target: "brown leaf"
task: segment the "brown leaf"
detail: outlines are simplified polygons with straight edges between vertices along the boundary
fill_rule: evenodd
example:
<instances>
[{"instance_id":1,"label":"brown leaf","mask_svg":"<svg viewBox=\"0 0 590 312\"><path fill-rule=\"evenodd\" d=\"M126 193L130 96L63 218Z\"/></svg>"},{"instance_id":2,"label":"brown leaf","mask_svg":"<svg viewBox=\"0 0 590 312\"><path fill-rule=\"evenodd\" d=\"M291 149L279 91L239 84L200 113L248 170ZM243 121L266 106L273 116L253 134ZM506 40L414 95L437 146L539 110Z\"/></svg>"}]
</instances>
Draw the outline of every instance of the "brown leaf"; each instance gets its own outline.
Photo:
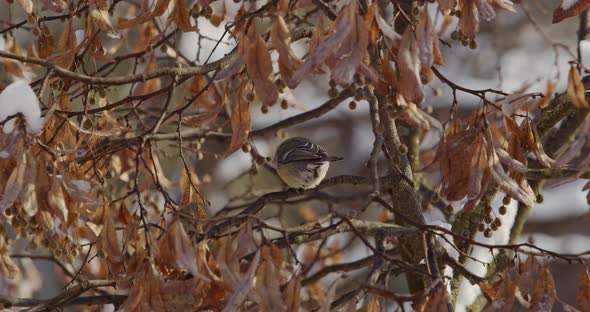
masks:
<instances>
[{"instance_id":1,"label":"brown leaf","mask_svg":"<svg viewBox=\"0 0 590 312\"><path fill-rule=\"evenodd\" d=\"M351 83L360 66L367 51L369 40L367 27L364 21L360 16L358 6L356 1L351 1L347 8L350 18L348 22L353 26L340 47L336 50L334 55L335 61L331 68L331 79L342 86Z\"/></svg>"},{"instance_id":2,"label":"brown leaf","mask_svg":"<svg viewBox=\"0 0 590 312\"><path fill-rule=\"evenodd\" d=\"M447 303L448 305L448 294L445 286L440 286L433 290L432 290L425 301L417 302L415 309L418 311L447 312L448 310Z\"/></svg>"},{"instance_id":3,"label":"brown leaf","mask_svg":"<svg viewBox=\"0 0 590 312\"><path fill-rule=\"evenodd\" d=\"M353 16L353 12L359 12L355 1L350 1L348 5L342 9L335 21L334 21L330 30L331 35L325 40L321 40L323 32L321 21L318 23L311 41L309 54L302 66L294 73L292 79L287 83L290 88L295 88L303 79L308 73L319 67L326 62L328 58L333 57L336 51L341 51L341 46L348 38L353 30L357 25L356 20L359 16Z\"/></svg>"},{"instance_id":4,"label":"brown leaf","mask_svg":"<svg viewBox=\"0 0 590 312\"><path fill-rule=\"evenodd\" d=\"M273 79L273 68L269 51L266 47L264 40L260 34L254 32L254 27L251 27L248 36L244 37L245 42L239 43L245 45L245 62L246 68L249 78L253 81L256 94L263 104L270 106L274 104L278 97L278 91Z\"/></svg>"},{"instance_id":5,"label":"brown leaf","mask_svg":"<svg viewBox=\"0 0 590 312\"><path fill-rule=\"evenodd\" d=\"M60 183L55 179L51 179L51 187L49 190L48 199L50 207L61 213L64 221L67 222L68 220L68 209L66 203L66 201L63 190Z\"/></svg>"},{"instance_id":6,"label":"brown leaf","mask_svg":"<svg viewBox=\"0 0 590 312\"><path fill-rule=\"evenodd\" d=\"M539 276L534 288L530 305L529 311L551 311L555 302L557 297L553 278L549 268L548 264L545 264Z\"/></svg>"},{"instance_id":7,"label":"brown leaf","mask_svg":"<svg viewBox=\"0 0 590 312\"><path fill-rule=\"evenodd\" d=\"M109 260L116 263L120 262L122 259L121 255L122 250L118 240L117 234L115 228L114 223L110 215L110 207L106 206L105 205L103 215L103 228L101 232L102 245L106 253Z\"/></svg>"},{"instance_id":8,"label":"brown leaf","mask_svg":"<svg viewBox=\"0 0 590 312\"><path fill-rule=\"evenodd\" d=\"M442 66L445 65L444 60L441 53L440 48L438 35L436 34L434 34L433 39L433 64L440 65Z\"/></svg>"},{"instance_id":9,"label":"brown leaf","mask_svg":"<svg viewBox=\"0 0 590 312\"><path fill-rule=\"evenodd\" d=\"M568 76L567 95L571 102L572 102L573 106L579 109L586 108L590 107L585 97L585 89L583 84L574 65L571 65Z\"/></svg>"},{"instance_id":10,"label":"brown leaf","mask_svg":"<svg viewBox=\"0 0 590 312\"><path fill-rule=\"evenodd\" d=\"M38 41L38 49L40 58L46 58L50 55L55 52L54 38L46 24L43 23L40 27L40 33Z\"/></svg>"},{"instance_id":11,"label":"brown leaf","mask_svg":"<svg viewBox=\"0 0 590 312\"><path fill-rule=\"evenodd\" d=\"M107 34L108 37L113 38L120 38L120 33L115 30L110 20L110 15L108 11L109 7L105 0L88 0L89 12L89 16L91 21Z\"/></svg>"},{"instance_id":12,"label":"brown leaf","mask_svg":"<svg viewBox=\"0 0 590 312\"><path fill-rule=\"evenodd\" d=\"M72 19L67 19L67 21L62 34L60 37L57 48L57 54L52 57L53 61L60 67L67 69L70 68L74 60L76 53L76 39L72 24Z\"/></svg>"},{"instance_id":13,"label":"brown leaf","mask_svg":"<svg viewBox=\"0 0 590 312\"><path fill-rule=\"evenodd\" d=\"M399 73L399 91L404 97L406 101L420 104L424 97L420 75L420 50L411 27L408 27L403 35L398 52L397 62Z\"/></svg>"},{"instance_id":14,"label":"brown leaf","mask_svg":"<svg viewBox=\"0 0 590 312\"><path fill-rule=\"evenodd\" d=\"M243 96L242 92L238 93L232 112L230 121L231 123L232 135L232 139L230 145L224 154L224 157L226 157L242 147L248 138L250 131L250 126L251 120L249 110L249 103ZM244 87L242 84L242 91Z\"/></svg>"},{"instance_id":15,"label":"brown leaf","mask_svg":"<svg viewBox=\"0 0 590 312\"><path fill-rule=\"evenodd\" d=\"M248 270L241 281L236 287L234 292L228 300L226 305L222 311L223 312L227 312L240 310L238 308L247 297L249 292L252 290L254 277L256 276L256 272L260 261L260 251L258 251L251 262L249 266Z\"/></svg>"},{"instance_id":16,"label":"brown leaf","mask_svg":"<svg viewBox=\"0 0 590 312\"><path fill-rule=\"evenodd\" d=\"M207 281L211 280L205 275L199 272L196 263L196 253L192 243L185 230L182 223L173 222L177 224L177 228L174 232L174 244L176 257L176 262L182 267L188 270L193 276L201 279Z\"/></svg>"},{"instance_id":17,"label":"brown leaf","mask_svg":"<svg viewBox=\"0 0 590 312\"><path fill-rule=\"evenodd\" d=\"M580 278L578 283L578 287L577 302L579 307L582 312L590 312L590 276L587 268L585 268Z\"/></svg>"},{"instance_id":18,"label":"brown leaf","mask_svg":"<svg viewBox=\"0 0 590 312\"><path fill-rule=\"evenodd\" d=\"M273 18L273 22L270 35L271 35L271 43L274 49L276 49L279 55L279 61L278 59L280 77L284 81L289 81L291 78L295 70L299 68L303 62L294 52L291 47L291 34L283 17L279 15Z\"/></svg>"},{"instance_id":19,"label":"brown leaf","mask_svg":"<svg viewBox=\"0 0 590 312\"><path fill-rule=\"evenodd\" d=\"M575 16L581 13L590 6L590 0L563 0L560 6L555 9L553 13L553 18L552 23L558 23L562 21L567 18Z\"/></svg>"},{"instance_id":20,"label":"brown leaf","mask_svg":"<svg viewBox=\"0 0 590 312\"><path fill-rule=\"evenodd\" d=\"M415 31L416 35L416 39L419 49L419 55L421 64L429 68L433 65L434 57L434 51L433 40L435 37L434 27L431 18L426 10L421 16Z\"/></svg>"},{"instance_id":21,"label":"brown leaf","mask_svg":"<svg viewBox=\"0 0 590 312\"><path fill-rule=\"evenodd\" d=\"M299 274L294 274L289 281L285 287L283 294L284 300L287 306L287 311L299 311L301 304L301 282L302 276Z\"/></svg>"},{"instance_id":22,"label":"brown leaf","mask_svg":"<svg viewBox=\"0 0 590 312\"><path fill-rule=\"evenodd\" d=\"M507 175L502 166L499 160L499 156L497 154L494 149L491 155L489 161L489 167L492 177L497 184L499 188L512 197L527 206L532 207L536 202L536 197L534 193L530 187L528 189L524 189Z\"/></svg>"},{"instance_id":23,"label":"brown leaf","mask_svg":"<svg viewBox=\"0 0 590 312\"><path fill-rule=\"evenodd\" d=\"M182 32L197 31L199 26L191 26L190 17L189 11L187 10L185 0L174 0L174 4L171 12L167 19L166 28L170 26L173 20L178 27Z\"/></svg>"},{"instance_id":24,"label":"brown leaf","mask_svg":"<svg viewBox=\"0 0 590 312\"><path fill-rule=\"evenodd\" d=\"M27 158L25 153L23 153L18 161L17 165L12 172L9 177L4 187L4 191L2 196L0 200L0 213L12 206L14 202L18 197L21 192L24 183L25 173L27 165Z\"/></svg>"},{"instance_id":25,"label":"brown leaf","mask_svg":"<svg viewBox=\"0 0 590 312\"><path fill-rule=\"evenodd\" d=\"M507 312L511 311L514 303L517 284L517 276L515 268L509 270L504 274L502 276L502 280L492 285L488 284L486 281L479 284L483 292L484 292L493 299L484 308L481 312L493 312L498 311Z\"/></svg>"},{"instance_id":26,"label":"brown leaf","mask_svg":"<svg viewBox=\"0 0 590 312\"><path fill-rule=\"evenodd\" d=\"M479 17L478 10L476 4L476 0L460 0L459 3L461 14L459 24L459 28L460 32L468 38L475 38L475 37L479 30Z\"/></svg>"}]
</instances>

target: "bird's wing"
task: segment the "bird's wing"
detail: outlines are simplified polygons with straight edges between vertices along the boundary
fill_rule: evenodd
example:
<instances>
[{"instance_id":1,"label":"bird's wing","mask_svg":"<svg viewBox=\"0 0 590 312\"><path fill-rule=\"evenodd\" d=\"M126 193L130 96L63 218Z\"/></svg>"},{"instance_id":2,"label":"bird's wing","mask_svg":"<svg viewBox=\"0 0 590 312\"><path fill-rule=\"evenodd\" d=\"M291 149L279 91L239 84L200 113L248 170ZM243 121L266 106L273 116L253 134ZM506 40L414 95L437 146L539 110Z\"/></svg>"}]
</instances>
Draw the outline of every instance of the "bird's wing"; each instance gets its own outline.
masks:
<instances>
[{"instance_id":1,"label":"bird's wing","mask_svg":"<svg viewBox=\"0 0 590 312\"><path fill-rule=\"evenodd\" d=\"M327 156L326 152L322 148L315 144L307 142L296 147L288 151L283 155L281 159L277 159L279 163L285 163L299 161L323 161Z\"/></svg>"}]
</instances>

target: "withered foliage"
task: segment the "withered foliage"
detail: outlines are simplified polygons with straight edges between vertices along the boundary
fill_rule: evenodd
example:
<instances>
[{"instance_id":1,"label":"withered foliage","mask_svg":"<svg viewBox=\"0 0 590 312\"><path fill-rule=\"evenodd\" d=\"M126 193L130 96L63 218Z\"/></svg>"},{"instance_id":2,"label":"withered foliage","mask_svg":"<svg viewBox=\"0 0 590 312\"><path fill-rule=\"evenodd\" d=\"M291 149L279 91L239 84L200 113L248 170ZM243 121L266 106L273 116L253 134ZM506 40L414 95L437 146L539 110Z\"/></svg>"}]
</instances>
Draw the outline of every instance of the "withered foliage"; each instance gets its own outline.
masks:
<instances>
[{"instance_id":1,"label":"withered foliage","mask_svg":"<svg viewBox=\"0 0 590 312\"><path fill-rule=\"evenodd\" d=\"M78 310L95 310L97 305L112 304L120 311L332 311L385 311L410 307L416 311L448 311L454 308L461 279L465 277L482 290L482 311L511 311L520 307L544 312L559 304L565 311L590 311L590 279L586 267L578 281L577 309L560 300L549 265L552 258L584 262L588 254L562 255L529 243L490 245L475 238L478 228L487 238L503 224L490 205L498 192L505 196L498 216L511 209L522 219L539 200L543 178L560 178L563 184L587 175L590 159L586 152L590 136L590 119L581 59L570 65L566 89L559 91L557 81L549 79L543 94L523 88L512 93L491 89L469 89L445 77L445 60L454 57L452 49L477 48L478 32L501 11L517 12L518 3L507 0L365 1L346 0L192 1L176 0L0 1L0 92L19 79L22 94L0 93L0 234L0 308L50 310L74 306ZM272 153L256 146L263 140L284 139L285 129L319 119L350 98L348 108L367 107L373 151L361 156L369 169L347 167L345 174L327 179L315 190L284 189L272 166ZM484 247L518 264L496 268L480 278L464 268L474 245ZM36 260L53 262L60 287L53 299L25 298L23 287L54 287L34 271ZM434 80L447 85L452 93L448 120L435 119L430 106ZM251 169L224 187L217 179L215 166L234 166L240 150L251 156ZM304 81L322 85L328 80L330 99L323 103L298 103L294 90L306 92ZM553 12L553 23L581 14L590 4L588 0L564 0ZM256 108L264 114L277 107L298 112L273 123L257 120ZM458 93L466 93L478 99L478 107L462 113ZM274 183L269 191L251 183L262 170ZM303 223L283 222L285 211L295 205ZM432 209L445 208L445 220L432 222L423 215ZM406 277L410 291L403 293L392 286L397 275ZM441 139L421 151L420 143L433 134ZM209 202L208 195L228 197L229 203ZM522 228L514 227L510 242L517 241ZM314 209L317 202L328 206L324 215ZM452 201L462 212L451 215ZM277 214L260 213L269 205ZM442 269L453 266L451 279Z\"/></svg>"}]
</instances>

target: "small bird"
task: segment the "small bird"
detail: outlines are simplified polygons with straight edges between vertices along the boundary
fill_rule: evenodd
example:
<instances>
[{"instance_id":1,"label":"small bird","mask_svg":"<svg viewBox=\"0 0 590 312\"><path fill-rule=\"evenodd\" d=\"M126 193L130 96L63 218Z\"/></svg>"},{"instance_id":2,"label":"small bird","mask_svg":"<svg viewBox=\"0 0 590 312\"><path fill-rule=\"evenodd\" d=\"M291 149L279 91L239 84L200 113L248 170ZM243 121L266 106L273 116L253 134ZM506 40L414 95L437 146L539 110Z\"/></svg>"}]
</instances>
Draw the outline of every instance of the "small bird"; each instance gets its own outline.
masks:
<instances>
[{"instance_id":1,"label":"small bird","mask_svg":"<svg viewBox=\"0 0 590 312\"><path fill-rule=\"evenodd\" d=\"M341 160L341 157L329 156L323 148L309 141L308 139L300 137L294 137L283 142L277 149L275 156L277 163L277 172L280 177L289 187L297 189L310 189L318 186L325 176L329 168L330 162Z\"/></svg>"}]
</instances>

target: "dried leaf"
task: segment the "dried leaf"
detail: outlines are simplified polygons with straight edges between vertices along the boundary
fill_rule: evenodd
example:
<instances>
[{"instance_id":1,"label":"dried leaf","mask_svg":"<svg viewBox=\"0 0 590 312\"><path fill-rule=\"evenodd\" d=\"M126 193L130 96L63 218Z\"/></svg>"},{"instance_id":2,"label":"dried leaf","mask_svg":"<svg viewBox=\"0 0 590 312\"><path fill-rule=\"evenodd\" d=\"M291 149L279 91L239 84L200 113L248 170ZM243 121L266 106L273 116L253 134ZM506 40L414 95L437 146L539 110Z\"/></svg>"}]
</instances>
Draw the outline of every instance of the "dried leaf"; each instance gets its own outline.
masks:
<instances>
[{"instance_id":1,"label":"dried leaf","mask_svg":"<svg viewBox=\"0 0 590 312\"><path fill-rule=\"evenodd\" d=\"M16 166L10 175L6 183L4 188L4 192L0 200L0 213L12 206L14 202L18 197L23 187L24 182L24 178L27 165L27 161L26 154L23 153L20 158Z\"/></svg>"},{"instance_id":2,"label":"dried leaf","mask_svg":"<svg viewBox=\"0 0 590 312\"><path fill-rule=\"evenodd\" d=\"M48 27L43 23L40 27L40 33L38 41L38 46L37 46L39 53L39 58L46 58L53 53L54 53L56 48L54 43L54 39Z\"/></svg>"},{"instance_id":3,"label":"dried leaf","mask_svg":"<svg viewBox=\"0 0 590 312\"><path fill-rule=\"evenodd\" d=\"M197 31L199 26L191 26L189 10L186 7L185 0L174 0L174 4L171 12L167 19L166 28L170 26L173 20L178 27L182 32Z\"/></svg>"},{"instance_id":4,"label":"dried leaf","mask_svg":"<svg viewBox=\"0 0 590 312\"><path fill-rule=\"evenodd\" d=\"M420 52L418 44L414 36L412 29L409 26L404 33L398 52L397 63L399 74L399 91L404 97L406 101L420 104L424 97L420 75Z\"/></svg>"},{"instance_id":5,"label":"dried leaf","mask_svg":"<svg viewBox=\"0 0 590 312\"><path fill-rule=\"evenodd\" d=\"M273 22L270 35L271 35L271 43L274 49L276 49L279 55L279 61L278 59L280 77L284 81L289 81L292 77L294 71L298 69L303 62L294 52L291 47L291 34L283 17L279 15L273 18Z\"/></svg>"},{"instance_id":6,"label":"dried leaf","mask_svg":"<svg viewBox=\"0 0 590 312\"><path fill-rule=\"evenodd\" d=\"M531 301L529 311L551 311L555 302L557 297L553 278L549 268L548 264L546 264L541 272L535 285L534 290Z\"/></svg>"},{"instance_id":7,"label":"dried leaf","mask_svg":"<svg viewBox=\"0 0 590 312\"><path fill-rule=\"evenodd\" d=\"M590 0L562 0L561 5L554 10L552 23L558 23L566 19L577 15L581 13L585 10L590 7Z\"/></svg>"},{"instance_id":8,"label":"dried leaf","mask_svg":"<svg viewBox=\"0 0 590 312\"><path fill-rule=\"evenodd\" d=\"M285 287L283 294L284 299L287 306L287 311L299 311L301 304L301 281L302 277L299 273L290 278L290 280Z\"/></svg>"},{"instance_id":9,"label":"dried leaf","mask_svg":"<svg viewBox=\"0 0 590 312\"><path fill-rule=\"evenodd\" d=\"M117 263L122 260L121 254L122 250L118 240L117 234L115 228L114 223L110 215L110 207L105 206L103 211L103 228L101 232L102 241L102 245L106 252L108 259L113 262Z\"/></svg>"},{"instance_id":10,"label":"dried leaf","mask_svg":"<svg viewBox=\"0 0 590 312\"><path fill-rule=\"evenodd\" d=\"M517 284L517 275L514 269L510 269L502 276L502 280L493 285L488 284L485 282L479 284L482 290L493 299L484 308L481 312L497 312L495 311L507 312L511 312L514 303Z\"/></svg>"},{"instance_id":11,"label":"dried leaf","mask_svg":"<svg viewBox=\"0 0 590 312\"><path fill-rule=\"evenodd\" d=\"M433 64L440 65L442 66L445 65L444 60L441 53L440 48L438 35L436 34L434 34L433 39Z\"/></svg>"},{"instance_id":12,"label":"dried leaf","mask_svg":"<svg viewBox=\"0 0 590 312\"><path fill-rule=\"evenodd\" d=\"M273 69L269 51L266 47L264 40L260 34L254 32L254 28L252 27L247 37L244 38L245 42L245 62L246 68L249 78L253 81L256 94L263 104L270 106L274 104L278 97L278 91L273 79Z\"/></svg>"},{"instance_id":13,"label":"dried leaf","mask_svg":"<svg viewBox=\"0 0 590 312\"><path fill-rule=\"evenodd\" d=\"M590 276L587 268L585 268L579 280L578 285L577 303L581 311L586 312L590 312Z\"/></svg>"},{"instance_id":14,"label":"dried leaf","mask_svg":"<svg viewBox=\"0 0 590 312\"><path fill-rule=\"evenodd\" d=\"M336 52L342 52L341 45L347 40L354 28L357 28L357 21L358 16L353 16L353 12L358 12L356 1L350 1L348 5L342 9L340 13L332 25L331 30L331 36L321 42L321 34L324 30L320 28L321 23L318 24L311 41L309 54L302 66L294 73L292 79L287 83L290 88L295 88L303 79L307 74L326 62L328 58L333 57Z\"/></svg>"},{"instance_id":15,"label":"dried leaf","mask_svg":"<svg viewBox=\"0 0 590 312\"><path fill-rule=\"evenodd\" d=\"M351 17L349 22L354 26L350 30L350 32L340 47L333 56L336 60L331 68L331 79L342 86L351 83L360 66L367 51L369 40L367 28L364 21L360 16L358 6L356 1L350 1L347 10L350 11L349 16Z\"/></svg>"},{"instance_id":16,"label":"dried leaf","mask_svg":"<svg viewBox=\"0 0 590 312\"><path fill-rule=\"evenodd\" d=\"M479 30L479 17L478 10L475 2L480 0L460 0L459 3L461 14L459 25L459 31L468 38L475 38L475 37Z\"/></svg>"},{"instance_id":17,"label":"dried leaf","mask_svg":"<svg viewBox=\"0 0 590 312\"><path fill-rule=\"evenodd\" d=\"M89 12L89 19L103 31L111 38L120 38L121 34L115 30L110 20L110 15L108 11L109 7L105 0L88 0Z\"/></svg>"},{"instance_id":18,"label":"dried leaf","mask_svg":"<svg viewBox=\"0 0 590 312\"><path fill-rule=\"evenodd\" d=\"M536 102L531 105L531 110L537 108L545 109L549 104L555 89L555 84L550 80L548 80L547 83L545 92L544 92L542 97L539 98Z\"/></svg>"},{"instance_id":19,"label":"dried leaf","mask_svg":"<svg viewBox=\"0 0 590 312\"><path fill-rule=\"evenodd\" d=\"M416 35L416 39L419 49L419 55L421 64L429 68L433 65L434 57L434 53L433 40L435 35L434 28L431 18L426 10L421 16L415 31Z\"/></svg>"},{"instance_id":20,"label":"dried leaf","mask_svg":"<svg viewBox=\"0 0 590 312\"><path fill-rule=\"evenodd\" d=\"M260 251L258 251L251 262L247 272L241 282L235 290L231 297L227 301L227 303L222 312L227 312L240 310L238 308L246 298L248 294L252 289L253 285L253 281L260 261Z\"/></svg>"},{"instance_id":21,"label":"dried leaf","mask_svg":"<svg viewBox=\"0 0 590 312\"><path fill-rule=\"evenodd\" d=\"M579 109L590 108L590 107L585 97L585 89L576 69L575 66L571 65L568 77L567 95L571 102L573 106Z\"/></svg>"},{"instance_id":22,"label":"dried leaf","mask_svg":"<svg viewBox=\"0 0 590 312\"><path fill-rule=\"evenodd\" d=\"M53 61L60 67L68 69L70 68L74 60L76 53L76 38L75 33L73 29L72 23L72 19L67 19L63 32L59 40L57 50L57 54L52 57Z\"/></svg>"},{"instance_id":23,"label":"dried leaf","mask_svg":"<svg viewBox=\"0 0 590 312\"><path fill-rule=\"evenodd\" d=\"M403 37L395 31L383 18L380 13L376 12L375 11L375 16L377 24L383 35L393 41L400 41ZM378 11L378 7L376 5L375 10Z\"/></svg>"},{"instance_id":24,"label":"dried leaf","mask_svg":"<svg viewBox=\"0 0 590 312\"><path fill-rule=\"evenodd\" d=\"M242 147L248 138L250 131L250 120L249 103L240 92L237 96L232 112L230 121L231 123L232 135L232 139L230 145L224 154L224 157L226 157ZM242 88L243 91L243 85Z\"/></svg>"},{"instance_id":25,"label":"dried leaf","mask_svg":"<svg viewBox=\"0 0 590 312\"><path fill-rule=\"evenodd\" d=\"M378 9L377 2L373 2L369 8L364 18L365 25L368 32L368 36L370 44L374 44L379 35L379 27L376 19L378 18L375 16L379 14Z\"/></svg>"},{"instance_id":26,"label":"dried leaf","mask_svg":"<svg viewBox=\"0 0 590 312\"><path fill-rule=\"evenodd\" d=\"M493 151L489 161L489 167L492 177L497 184L499 188L512 197L525 205L531 207L536 203L536 197L534 193L531 189L524 189L508 176L500 163L497 153Z\"/></svg>"},{"instance_id":27,"label":"dried leaf","mask_svg":"<svg viewBox=\"0 0 590 312\"><path fill-rule=\"evenodd\" d=\"M176 262L182 267L187 269L193 276L201 279L208 282L212 281L208 277L201 273L199 271L196 264L196 253L193 247L192 243L185 230L182 223L177 223L173 223L178 225L174 233L174 243L176 258L177 256Z\"/></svg>"}]
</instances>

